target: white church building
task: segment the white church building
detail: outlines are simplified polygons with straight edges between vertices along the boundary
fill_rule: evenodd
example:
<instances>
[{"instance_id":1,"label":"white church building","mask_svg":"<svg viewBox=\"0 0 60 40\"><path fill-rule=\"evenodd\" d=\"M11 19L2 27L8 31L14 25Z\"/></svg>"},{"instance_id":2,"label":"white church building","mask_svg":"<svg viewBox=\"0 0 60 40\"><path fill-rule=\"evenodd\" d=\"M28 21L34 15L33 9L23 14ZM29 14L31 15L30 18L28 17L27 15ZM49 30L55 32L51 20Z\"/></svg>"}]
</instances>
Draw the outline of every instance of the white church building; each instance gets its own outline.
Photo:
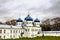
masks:
<instances>
[{"instance_id":1,"label":"white church building","mask_svg":"<svg viewBox=\"0 0 60 40\"><path fill-rule=\"evenodd\" d=\"M17 22L16 26L8 25L0 25L0 38L3 39L9 39L14 38L12 39L16 38L29 37L27 38L37 37L37 35L39 32L40 30L41 32L40 21L37 17L34 21L32 17L29 16L31 15L27 15L27 16L24 20L24 21L20 18L19 18L15 21Z\"/></svg>"}]
</instances>

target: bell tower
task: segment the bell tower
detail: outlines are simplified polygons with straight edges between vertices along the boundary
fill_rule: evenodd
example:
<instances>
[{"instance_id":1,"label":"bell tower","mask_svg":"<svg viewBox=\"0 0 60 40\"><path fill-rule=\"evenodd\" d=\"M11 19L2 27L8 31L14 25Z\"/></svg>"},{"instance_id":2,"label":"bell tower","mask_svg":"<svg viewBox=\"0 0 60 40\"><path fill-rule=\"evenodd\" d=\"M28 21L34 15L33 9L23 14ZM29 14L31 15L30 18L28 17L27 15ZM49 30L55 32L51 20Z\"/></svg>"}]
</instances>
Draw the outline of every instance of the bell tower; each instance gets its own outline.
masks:
<instances>
[{"instance_id":1,"label":"bell tower","mask_svg":"<svg viewBox=\"0 0 60 40\"><path fill-rule=\"evenodd\" d=\"M34 21L34 26L39 27L40 27L40 21L37 17Z\"/></svg>"},{"instance_id":2,"label":"bell tower","mask_svg":"<svg viewBox=\"0 0 60 40\"><path fill-rule=\"evenodd\" d=\"M24 21L20 18L19 17L17 21L16 19L17 25L18 26L22 26L23 22Z\"/></svg>"}]
</instances>

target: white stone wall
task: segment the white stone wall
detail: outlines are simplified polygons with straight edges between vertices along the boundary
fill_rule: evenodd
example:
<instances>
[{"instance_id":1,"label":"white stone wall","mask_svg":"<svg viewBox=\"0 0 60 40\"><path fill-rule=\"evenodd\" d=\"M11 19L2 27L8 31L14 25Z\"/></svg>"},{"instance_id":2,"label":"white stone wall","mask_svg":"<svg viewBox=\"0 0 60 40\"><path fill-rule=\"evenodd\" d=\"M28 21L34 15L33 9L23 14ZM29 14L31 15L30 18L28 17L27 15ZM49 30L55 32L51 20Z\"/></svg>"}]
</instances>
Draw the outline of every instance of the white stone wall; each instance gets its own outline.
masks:
<instances>
[{"instance_id":1,"label":"white stone wall","mask_svg":"<svg viewBox=\"0 0 60 40\"><path fill-rule=\"evenodd\" d=\"M39 36L44 36L42 35L47 36L60 36L60 31L41 31L40 34L36 34Z\"/></svg>"},{"instance_id":2,"label":"white stone wall","mask_svg":"<svg viewBox=\"0 0 60 40\"><path fill-rule=\"evenodd\" d=\"M0 29L1 30L2 30L2 34L1 32L0 35L2 39L6 39L9 38L9 39L13 38L17 38L21 37L21 32L24 30L22 29ZM6 30L5 34L4 31L4 30ZM15 32L13 31L15 30ZM5 36L5 37L4 38L4 36Z\"/></svg>"},{"instance_id":3,"label":"white stone wall","mask_svg":"<svg viewBox=\"0 0 60 40\"><path fill-rule=\"evenodd\" d=\"M2 29L2 33L0 33L1 38L4 39L9 39L13 38L13 39L17 38L21 37L19 38L24 37L33 38L34 37L41 36L45 35L43 36L60 36L60 31L41 31L41 27L25 27L24 29L20 28L0 28L1 31ZM21 33L24 32L23 36L21 36ZM4 32L5 29L5 34ZM39 34L37 33L40 32ZM5 37L4 38L4 36L5 36Z\"/></svg>"}]
</instances>

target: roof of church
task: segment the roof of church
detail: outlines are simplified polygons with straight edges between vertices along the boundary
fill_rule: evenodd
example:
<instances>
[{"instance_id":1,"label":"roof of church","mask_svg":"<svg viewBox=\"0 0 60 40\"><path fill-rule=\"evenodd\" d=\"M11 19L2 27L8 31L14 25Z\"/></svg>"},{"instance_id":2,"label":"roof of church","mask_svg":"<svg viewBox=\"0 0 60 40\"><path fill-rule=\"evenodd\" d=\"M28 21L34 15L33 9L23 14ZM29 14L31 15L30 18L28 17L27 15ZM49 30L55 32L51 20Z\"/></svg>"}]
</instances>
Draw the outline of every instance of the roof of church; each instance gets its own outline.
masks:
<instances>
[{"instance_id":1,"label":"roof of church","mask_svg":"<svg viewBox=\"0 0 60 40\"><path fill-rule=\"evenodd\" d=\"M37 18L33 21L35 22L39 22L41 21Z\"/></svg>"},{"instance_id":2,"label":"roof of church","mask_svg":"<svg viewBox=\"0 0 60 40\"><path fill-rule=\"evenodd\" d=\"M8 25L1 25L0 23L0 28L22 28L22 26L18 26Z\"/></svg>"},{"instance_id":3,"label":"roof of church","mask_svg":"<svg viewBox=\"0 0 60 40\"><path fill-rule=\"evenodd\" d=\"M33 19L34 18L30 17L30 15L26 15L28 16L24 19L27 21L33 21Z\"/></svg>"},{"instance_id":4,"label":"roof of church","mask_svg":"<svg viewBox=\"0 0 60 40\"><path fill-rule=\"evenodd\" d=\"M19 19L15 21L19 22L23 22L24 21L20 18L17 18Z\"/></svg>"}]
</instances>

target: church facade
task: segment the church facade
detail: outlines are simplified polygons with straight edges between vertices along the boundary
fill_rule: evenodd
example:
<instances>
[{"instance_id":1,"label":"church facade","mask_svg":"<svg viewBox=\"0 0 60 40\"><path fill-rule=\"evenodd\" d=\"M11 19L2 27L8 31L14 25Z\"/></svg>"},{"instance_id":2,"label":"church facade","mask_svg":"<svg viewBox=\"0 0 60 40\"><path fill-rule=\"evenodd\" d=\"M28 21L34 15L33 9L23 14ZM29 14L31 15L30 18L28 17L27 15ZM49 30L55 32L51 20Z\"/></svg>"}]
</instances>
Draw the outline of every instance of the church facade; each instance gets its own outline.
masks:
<instances>
[{"instance_id":1,"label":"church facade","mask_svg":"<svg viewBox=\"0 0 60 40\"><path fill-rule=\"evenodd\" d=\"M28 38L37 37L41 30L40 23L40 21L37 17L34 21L33 19L30 15L26 15L28 16L24 19L24 21L20 18L19 18L15 21L17 22L16 26L8 25L0 25L0 38L5 39L9 39L13 38L13 39L17 38L28 37Z\"/></svg>"}]
</instances>

